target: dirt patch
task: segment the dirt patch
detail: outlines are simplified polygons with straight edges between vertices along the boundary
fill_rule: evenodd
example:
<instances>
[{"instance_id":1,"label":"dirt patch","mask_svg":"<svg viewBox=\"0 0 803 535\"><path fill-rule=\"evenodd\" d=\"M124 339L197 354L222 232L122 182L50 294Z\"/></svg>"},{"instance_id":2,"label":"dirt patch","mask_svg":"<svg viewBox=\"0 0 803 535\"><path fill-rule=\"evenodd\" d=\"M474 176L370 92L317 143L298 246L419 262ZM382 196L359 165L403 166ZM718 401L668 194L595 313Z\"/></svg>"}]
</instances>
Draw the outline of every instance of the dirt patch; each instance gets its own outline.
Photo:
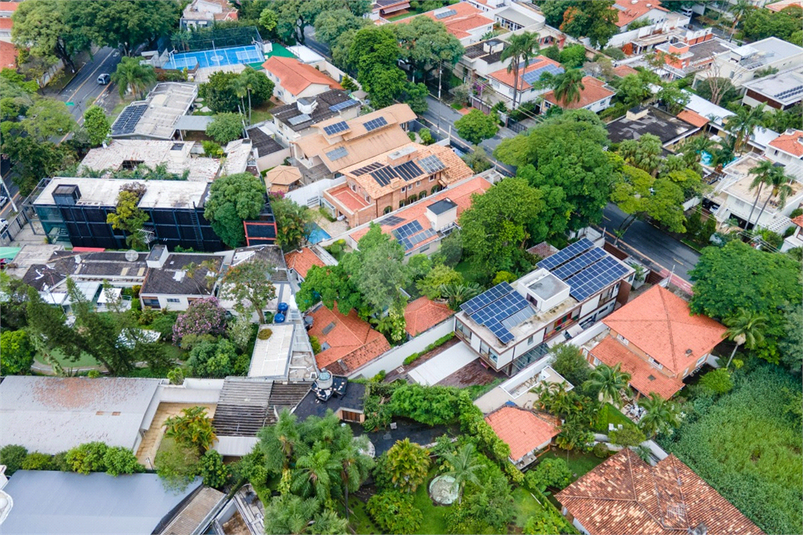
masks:
<instances>
[{"instance_id":1,"label":"dirt patch","mask_svg":"<svg viewBox=\"0 0 803 535\"><path fill-rule=\"evenodd\" d=\"M484 366L479 358L477 359L437 383L440 386L451 386L461 388L478 385L484 385L492 383L497 379L507 377L503 374L492 370Z\"/></svg>"},{"instance_id":2,"label":"dirt patch","mask_svg":"<svg viewBox=\"0 0 803 535\"><path fill-rule=\"evenodd\" d=\"M231 519L223 524L223 530L226 535L250 535L250 532L239 511L235 511Z\"/></svg>"}]
</instances>

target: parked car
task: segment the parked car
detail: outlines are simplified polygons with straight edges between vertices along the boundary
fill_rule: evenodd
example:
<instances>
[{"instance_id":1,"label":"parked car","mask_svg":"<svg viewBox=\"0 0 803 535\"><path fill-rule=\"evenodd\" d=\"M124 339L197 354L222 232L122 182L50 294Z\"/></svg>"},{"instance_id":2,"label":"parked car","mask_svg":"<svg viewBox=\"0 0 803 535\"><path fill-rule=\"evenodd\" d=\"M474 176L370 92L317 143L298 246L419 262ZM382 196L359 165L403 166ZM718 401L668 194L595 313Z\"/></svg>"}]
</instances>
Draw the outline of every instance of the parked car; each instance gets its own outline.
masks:
<instances>
[{"instance_id":1,"label":"parked car","mask_svg":"<svg viewBox=\"0 0 803 535\"><path fill-rule=\"evenodd\" d=\"M7 220L2 218L0 218L0 233L6 231L9 225Z\"/></svg>"},{"instance_id":2,"label":"parked car","mask_svg":"<svg viewBox=\"0 0 803 535\"><path fill-rule=\"evenodd\" d=\"M97 83L101 85L106 85L110 83L110 74L106 73L102 73L104 74L99 75L97 79Z\"/></svg>"},{"instance_id":3,"label":"parked car","mask_svg":"<svg viewBox=\"0 0 803 535\"><path fill-rule=\"evenodd\" d=\"M0 209L2 209L9 201L8 197L4 196L0 196Z\"/></svg>"}]
</instances>

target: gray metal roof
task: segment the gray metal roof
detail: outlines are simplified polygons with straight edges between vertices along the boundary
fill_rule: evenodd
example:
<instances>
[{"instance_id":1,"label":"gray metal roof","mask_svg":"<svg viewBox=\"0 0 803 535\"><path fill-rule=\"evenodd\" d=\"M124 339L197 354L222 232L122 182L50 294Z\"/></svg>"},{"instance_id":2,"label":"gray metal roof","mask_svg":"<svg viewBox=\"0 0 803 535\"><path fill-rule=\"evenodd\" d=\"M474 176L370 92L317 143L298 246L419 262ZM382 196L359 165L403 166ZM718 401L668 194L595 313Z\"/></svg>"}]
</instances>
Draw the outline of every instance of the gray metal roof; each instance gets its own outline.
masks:
<instances>
[{"instance_id":1,"label":"gray metal roof","mask_svg":"<svg viewBox=\"0 0 803 535\"><path fill-rule=\"evenodd\" d=\"M2 535L45 534L49 535L68 534L86 535L95 534L136 535L149 535L166 522L177 507L201 485L201 480L197 479L181 491L167 490L157 474L137 474L114 477L103 473L84 475L69 472L20 470L13 475L4 489L13 499L13 506L8 517L0 528Z\"/></svg>"},{"instance_id":2,"label":"gray metal roof","mask_svg":"<svg viewBox=\"0 0 803 535\"><path fill-rule=\"evenodd\" d=\"M134 447L147 410L153 399L160 381L156 379L122 378L69 378L22 376L8 376L0 384L0 447L10 444L23 445L31 451L55 454L87 442L101 441L111 446Z\"/></svg>"},{"instance_id":3,"label":"gray metal roof","mask_svg":"<svg viewBox=\"0 0 803 535\"><path fill-rule=\"evenodd\" d=\"M207 126L214 120L213 116L184 115L179 117L175 124L175 128L178 130L187 131L205 131Z\"/></svg>"}]
</instances>

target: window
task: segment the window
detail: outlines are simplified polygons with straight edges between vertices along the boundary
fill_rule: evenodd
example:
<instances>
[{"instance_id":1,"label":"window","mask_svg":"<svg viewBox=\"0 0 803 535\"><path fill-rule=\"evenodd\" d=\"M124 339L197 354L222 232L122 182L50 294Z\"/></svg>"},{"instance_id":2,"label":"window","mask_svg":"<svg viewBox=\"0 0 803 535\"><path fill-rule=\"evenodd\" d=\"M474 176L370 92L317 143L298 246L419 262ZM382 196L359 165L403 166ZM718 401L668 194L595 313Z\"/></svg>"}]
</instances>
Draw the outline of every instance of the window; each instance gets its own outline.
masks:
<instances>
[{"instance_id":1,"label":"window","mask_svg":"<svg viewBox=\"0 0 803 535\"><path fill-rule=\"evenodd\" d=\"M663 369L663 365L658 362L651 357L649 357L649 361L651 365L652 365L658 369Z\"/></svg>"},{"instance_id":2,"label":"window","mask_svg":"<svg viewBox=\"0 0 803 535\"><path fill-rule=\"evenodd\" d=\"M489 350L489 356L491 361L495 364L497 364L498 360L498 356L493 350Z\"/></svg>"},{"instance_id":3,"label":"window","mask_svg":"<svg viewBox=\"0 0 803 535\"><path fill-rule=\"evenodd\" d=\"M704 355L697 360L696 365L698 367L702 365L705 360L706 356Z\"/></svg>"},{"instance_id":4,"label":"window","mask_svg":"<svg viewBox=\"0 0 803 535\"><path fill-rule=\"evenodd\" d=\"M147 297L143 297L142 296L141 301L144 306L149 307L155 309L159 309L161 308L159 300L157 298Z\"/></svg>"},{"instance_id":5,"label":"window","mask_svg":"<svg viewBox=\"0 0 803 535\"><path fill-rule=\"evenodd\" d=\"M598 358L594 357L593 360L594 366L598 366L601 362Z\"/></svg>"},{"instance_id":6,"label":"window","mask_svg":"<svg viewBox=\"0 0 803 535\"><path fill-rule=\"evenodd\" d=\"M464 336L469 340L471 339L471 334L472 334L470 330L466 325L459 321L456 321L456 330Z\"/></svg>"},{"instance_id":7,"label":"window","mask_svg":"<svg viewBox=\"0 0 803 535\"><path fill-rule=\"evenodd\" d=\"M491 351L489 346L485 341L481 340L480 341L480 345L479 352L484 355L489 355L490 351Z\"/></svg>"},{"instance_id":8,"label":"window","mask_svg":"<svg viewBox=\"0 0 803 535\"><path fill-rule=\"evenodd\" d=\"M684 370L683 375L684 377L688 375L689 369L688 367Z\"/></svg>"},{"instance_id":9,"label":"window","mask_svg":"<svg viewBox=\"0 0 803 535\"><path fill-rule=\"evenodd\" d=\"M534 339L534 335L530 335L527 340L527 346L532 345Z\"/></svg>"},{"instance_id":10,"label":"window","mask_svg":"<svg viewBox=\"0 0 803 535\"><path fill-rule=\"evenodd\" d=\"M617 334L616 337L622 344L626 346L629 345L629 341L620 334Z\"/></svg>"},{"instance_id":11,"label":"window","mask_svg":"<svg viewBox=\"0 0 803 535\"><path fill-rule=\"evenodd\" d=\"M416 182L415 187L420 187L421 183L421 181L417 181L419 182Z\"/></svg>"},{"instance_id":12,"label":"window","mask_svg":"<svg viewBox=\"0 0 803 535\"><path fill-rule=\"evenodd\" d=\"M429 181L429 182L433 182L435 179L434 175L432 176L430 176Z\"/></svg>"},{"instance_id":13,"label":"window","mask_svg":"<svg viewBox=\"0 0 803 535\"><path fill-rule=\"evenodd\" d=\"M401 189L401 191L403 194L406 190L406 187L403 186Z\"/></svg>"},{"instance_id":14,"label":"window","mask_svg":"<svg viewBox=\"0 0 803 535\"><path fill-rule=\"evenodd\" d=\"M167 298L167 302L170 303L176 304L181 302L182 301L178 298Z\"/></svg>"}]
</instances>

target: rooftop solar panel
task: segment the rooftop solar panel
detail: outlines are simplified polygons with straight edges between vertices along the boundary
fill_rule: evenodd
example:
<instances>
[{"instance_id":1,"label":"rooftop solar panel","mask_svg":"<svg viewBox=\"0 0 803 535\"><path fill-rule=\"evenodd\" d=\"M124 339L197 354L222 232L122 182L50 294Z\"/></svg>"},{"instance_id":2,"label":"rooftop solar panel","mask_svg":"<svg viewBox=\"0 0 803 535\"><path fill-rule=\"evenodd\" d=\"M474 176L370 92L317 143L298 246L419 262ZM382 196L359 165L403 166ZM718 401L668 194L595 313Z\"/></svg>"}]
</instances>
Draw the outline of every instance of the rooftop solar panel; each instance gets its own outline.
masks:
<instances>
[{"instance_id":1,"label":"rooftop solar panel","mask_svg":"<svg viewBox=\"0 0 803 535\"><path fill-rule=\"evenodd\" d=\"M306 122L311 121L311 116L307 114L302 114L289 118L288 121L292 126L296 126L302 123Z\"/></svg>"},{"instance_id":2,"label":"rooftop solar panel","mask_svg":"<svg viewBox=\"0 0 803 535\"><path fill-rule=\"evenodd\" d=\"M553 65L549 64L542 67L526 73L522 75L522 80L527 83L531 85L535 82L539 81L542 75L546 73L554 75L558 75L563 73L564 69L560 67Z\"/></svg>"},{"instance_id":3,"label":"rooftop solar panel","mask_svg":"<svg viewBox=\"0 0 803 535\"><path fill-rule=\"evenodd\" d=\"M338 122L324 127L324 131L326 135L330 136L343 132L350 130L348 124L344 121L340 121Z\"/></svg>"},{"instance_id":4,"label":"rooftop solar panel","mask_svg":"<svg viewBox=\"0 0 803 535\"><path fill-rule=\"evenodd\" d=\"M507 281L499 284L466 302L461 305L461 310L470 315L472 314L481 308L502 297L514 291L511 285Z\"/></svg>"},{"instance_id":5,"label":"rooftop solar panel","mask_svg":"<svg viewBox=\"0 0 803 535\"><path fill-rule=\"evenodd\" d=\"M564 281L588 266L605 257L606 253L601 249L595 247L552 271L554 275Z\"/></svg>"},{"instance_id":6,"label":"rooftop solar panel","mask_svg":"<svg viewBox=\"0 0 803 535\"><path fill-rule=\"evenodd\" d=\"M593 243L587 239L583 238L541 261L537 264L539 268L542 268L552 270L585 252L593 247Z\"/></svg>"},{"instance_id":7,"label":"rooftop solar panel","mask_svg":"<svg viewBox=\"0 0 803 535\"><path fill-rule=\"evenodd\" d=\"M408 238L424 229L418 221L413 221L393 230L393 235L398 239Z\"/></svg>"},{"instance_id":8,"label":"rooftop solar panel","mask_svg":"<svg viewBox=\"0 0 803 535\"><path fill-rule=\"evenodd\" d=\"M380 168L385 165L381 163L376 162L360 168L359 168L351 172L354 176L361 176L369 172Z\"/></svg>"},{"instance_id":9,"label":"rooftop solar panel","mask_svg":"<svg viewBox=\"0 0 803 535\"><path fill-rule=\"evenodd\" d=\"M112 126L112 134L117 135L131 134L135 132L136 126L148 107L147 104L138 104L136 105L130 105L126 107Z\"/></svg>"},{"instance_id":10,"label":"rooftop solar panel","mask_svg":"<svg viewBox=\"0 0 803 535\"><path fill-rule=\"evenodd\" d=\"M344 147L339 147L335 149L326 153L326 155L330 160L334 161L338 159L342 158L348 155L348 150Z\"/></svg>"},{"instance_id":11,"label":"rooftop solar panel","mask_svg":"<svg viewBox=\"0 0 803 535\"><path fill-rule=\"evenodd\" d=\"M437 13L435 13L435 18L439 20L453 16L457 14L457 11L453 9L449 9L449 10Z\"/></svg>"},{"instance_id":12,"label":"rooftop solar panel","mask_svg":"<svg viewBox=\"0 0 803 535\"><path fill-rule=\"evenodd\" d=\"M376 182L383 186L389 185L392 179L398 177L398 175L395 170L391 167L383 166L370 173L370 175L374 178Z\"/></svg>"},{"instance_id":13,"label":"rooftop solar panel","mask_svg":"<svg viewBox=\"0 0 803 535\"><path fill-rule=\"evenodd\" d=\"M570 295L580 302L584 301L626 274L629 270L610 256L606 257L583 270L566 280L566 283L570 285Z\"/></svg>"},{"instance_id":14,"label":"rooftop solar panel","mask_svg":"<svg viewBox=\"0 0 803 535\"><path fill-rule=\"evenodd\" d=\"M420 167L413 161L409 161L394 167L398 173L404 180L409 181L421 176L424 174Z\"/></svg>"},{"instance_id":15,"label":"rooftop solar panel","mask_svg":"<svg viewBox=\"0 0 803 535\"><path fill-rule=\"evenodd\" d=\"M422 168L429 174L432 174L446 168L446 166L438 157L434 155L430 155L418 161L418 165Z\"/></svg>"},{"instance_id":16,"label":"rooftop solar panel","mask_svg":"<svg viewBox=\"0 0 803 535\"><path fill-rule=\"evenodd\" d=\"M337 112L350 107L359 103L355 100L349 99L342 102L329 106L329 111Z\"/></svg>"},{"instance_id":17,"label":"rooftop solar panel","mask_svg":"<svg viewBox=\"0 0 803 535\"><path fill-rule=\"evenodd\" d=\"M379 117L369 121L364 124L365 129L369 132L388 124L387 120L383 117Z\"/></svg>"},{"instance_id":18,"label":"rooftop solar panel","mask_svg":"<svg viewBox=\"0 0 803 535\"><path fill-rule=\"evenodd\" d=\"M395 216L389 216L383 219L379 222L380 226L394 226L406 221L402 218L394 215Z\"/></svg>"}]
</instances>

